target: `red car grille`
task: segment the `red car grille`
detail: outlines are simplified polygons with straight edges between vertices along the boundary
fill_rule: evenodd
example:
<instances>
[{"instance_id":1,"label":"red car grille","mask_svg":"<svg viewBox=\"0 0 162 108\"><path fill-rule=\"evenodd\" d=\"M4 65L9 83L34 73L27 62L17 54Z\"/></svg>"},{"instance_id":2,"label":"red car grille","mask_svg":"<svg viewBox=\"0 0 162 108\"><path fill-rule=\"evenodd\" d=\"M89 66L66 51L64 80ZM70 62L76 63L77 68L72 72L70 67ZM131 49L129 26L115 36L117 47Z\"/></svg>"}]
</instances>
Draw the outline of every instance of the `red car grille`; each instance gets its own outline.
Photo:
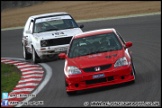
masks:
<instances>
[{"instance_id":1,"label":"red car grille","mask_svg":"<svg viewBox=\"0 0 162 108\"><path fill-rule=\"evenodd\" d=\"M110 64L106 64L108 65L97 66L85 68L83 68L84 73L85 72L98 72L109 68L113 65ZM96 71L95 68L98 67L101 69L98 71Z\"/></svg>"},{"instance_id":2,"label":"red car grille","mask_svg":"<svg viewBox=\"0 0 162 108\"><path fill-rule=\"evenodd\" d=\"M99 79L88 80L87 79L86 84L93 84L97 83L106 82L107 81L106 78L101 78Z\"/></svg>"},{"instance_id":3,"label":"red car grille","mask_svg":"<svg viewBox=\"0 0 162 108\"><path fill-rule=\"evenodd\" d=\"M86 81L86 84L93 84L105 82L114 80L114 77L112 76L104 78L102 78L89 80Z\"/></svg>"}]
</instances>

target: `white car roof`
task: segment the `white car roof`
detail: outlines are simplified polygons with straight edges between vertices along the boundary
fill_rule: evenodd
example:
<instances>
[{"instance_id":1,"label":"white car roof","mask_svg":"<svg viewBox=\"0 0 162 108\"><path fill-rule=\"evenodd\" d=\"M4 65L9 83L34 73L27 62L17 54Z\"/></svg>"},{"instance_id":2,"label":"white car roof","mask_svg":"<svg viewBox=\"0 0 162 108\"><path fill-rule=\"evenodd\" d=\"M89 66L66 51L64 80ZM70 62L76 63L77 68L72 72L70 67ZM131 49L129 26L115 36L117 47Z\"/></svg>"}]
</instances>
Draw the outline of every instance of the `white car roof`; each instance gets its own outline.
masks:
<instances>
[{"instance_id":1,"label":"white car roof","mask_svg":"<svg viewBox=\"0 0 162 108\"><path fill-rule=\"evenodd\" d=\"M48 16L52 15L56 15L69 14L66 12L55 12L53 13L49 13L36 15L30 16L30 18L34 19L40 17Z\"/></svg>"}]
</instances>

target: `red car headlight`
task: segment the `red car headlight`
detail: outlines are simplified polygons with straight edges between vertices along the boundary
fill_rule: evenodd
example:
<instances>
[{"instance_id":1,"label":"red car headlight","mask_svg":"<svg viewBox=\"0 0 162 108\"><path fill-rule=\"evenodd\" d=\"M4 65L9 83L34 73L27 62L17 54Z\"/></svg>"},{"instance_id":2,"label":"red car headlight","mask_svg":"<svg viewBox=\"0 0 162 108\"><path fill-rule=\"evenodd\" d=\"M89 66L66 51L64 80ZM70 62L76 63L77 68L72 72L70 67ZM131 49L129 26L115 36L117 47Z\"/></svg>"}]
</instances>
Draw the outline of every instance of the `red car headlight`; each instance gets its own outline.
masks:
<instances>
[{"instance_id":1,"label":"red car headlight","mask_svg":"<svg viewBox=\"0 0 162 108\"><path fill-rule=\"evenodd\" d=\"M114 65L114 67L124 66L129 64L126 58L127 57L121 57L123 58L119 58Z\"/></svg>"},{"instance_id":2,"label":"red car headlight","mask_svg":"<svg viewBox=\"0 0 162 108\"><path fill-rule=\"evenodd\" d=\"M74 66L68 66L67 69L66 74L67 72L67 76L68 75L81 74L81 70Z\"/></svg>"}]
</instances>

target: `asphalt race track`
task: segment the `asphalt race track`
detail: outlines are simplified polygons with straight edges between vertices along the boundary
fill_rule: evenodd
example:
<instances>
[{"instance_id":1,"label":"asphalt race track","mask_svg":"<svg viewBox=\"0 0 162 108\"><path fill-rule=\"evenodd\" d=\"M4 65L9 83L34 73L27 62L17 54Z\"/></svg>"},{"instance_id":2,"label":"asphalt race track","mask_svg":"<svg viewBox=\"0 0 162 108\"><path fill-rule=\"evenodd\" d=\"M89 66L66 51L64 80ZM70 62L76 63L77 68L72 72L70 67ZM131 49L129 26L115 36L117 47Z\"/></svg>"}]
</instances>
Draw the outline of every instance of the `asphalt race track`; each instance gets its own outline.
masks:
<instances>
[{"instance_id":1,"label":"asphalt race track","mask_svg":"<svg viewBox=\"0 0 162 108\"><path fill-rule=\"evenodd\" d=\"M123 37L127 41L132 41L134 45L130 48L133 53L133 57L134 63L136 70L136 79L135 83L128 84L124 84L116 86L104 87L82 91L75 95L69 96L65 93L64 75L63 70L64 64L64 60L50 61L45 63L51 67L53 72L52 77L44 89L40 91L36 98L29 101L44 101L44 106L56 107L57 106L69 107L78 106L84 107L84 102L100 101L105 102L109 101L110 102L117 101L115 102L123 101L123 102L127 101L136 102L140 101L149 102L155 102L155 101L159 102L161 107L161 14L159 15L149 16L129 18L110 20L91 22L87 22L81 23L85 26L83 30L86 31L95 29L106 28L115 28ZM23 58L21 41L22 35L22 28L17 30L1 31L1 57L14 57ZM91 106L87 103L86 104L87 106Z\"/></svg>"}]
</instances>

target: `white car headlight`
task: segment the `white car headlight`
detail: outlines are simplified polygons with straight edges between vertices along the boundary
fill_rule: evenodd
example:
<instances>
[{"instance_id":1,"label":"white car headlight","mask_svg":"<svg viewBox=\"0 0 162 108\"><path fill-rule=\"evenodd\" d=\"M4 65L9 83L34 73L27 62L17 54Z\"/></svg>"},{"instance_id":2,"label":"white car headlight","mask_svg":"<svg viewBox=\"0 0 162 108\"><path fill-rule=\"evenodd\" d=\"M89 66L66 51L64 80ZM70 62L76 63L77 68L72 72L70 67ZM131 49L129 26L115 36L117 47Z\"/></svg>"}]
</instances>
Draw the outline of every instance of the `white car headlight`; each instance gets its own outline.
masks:
<instances>
[{"instance_id":1,"label":"white car headlight","mask_svg":"<svg viewBox=\"0 0 162 108\"><path fill-rule=\"evenodd\" d=\"M128 65L128 61L127 61L126 57L121 57L123 58L118 59L114 65L114 67L116 67Z\"/></svg>"},{"instance_id":2,"label":"white car headlight","mask_svg":"<svg viewBox=\"0 0 162 108\"><path fill-rule=\"evenodd\" d=\"M68 75L81 74L81 69L80 71L77 67L73 66L68 66L67 69L67 73Z\"/></svg>"}]
</instances>

